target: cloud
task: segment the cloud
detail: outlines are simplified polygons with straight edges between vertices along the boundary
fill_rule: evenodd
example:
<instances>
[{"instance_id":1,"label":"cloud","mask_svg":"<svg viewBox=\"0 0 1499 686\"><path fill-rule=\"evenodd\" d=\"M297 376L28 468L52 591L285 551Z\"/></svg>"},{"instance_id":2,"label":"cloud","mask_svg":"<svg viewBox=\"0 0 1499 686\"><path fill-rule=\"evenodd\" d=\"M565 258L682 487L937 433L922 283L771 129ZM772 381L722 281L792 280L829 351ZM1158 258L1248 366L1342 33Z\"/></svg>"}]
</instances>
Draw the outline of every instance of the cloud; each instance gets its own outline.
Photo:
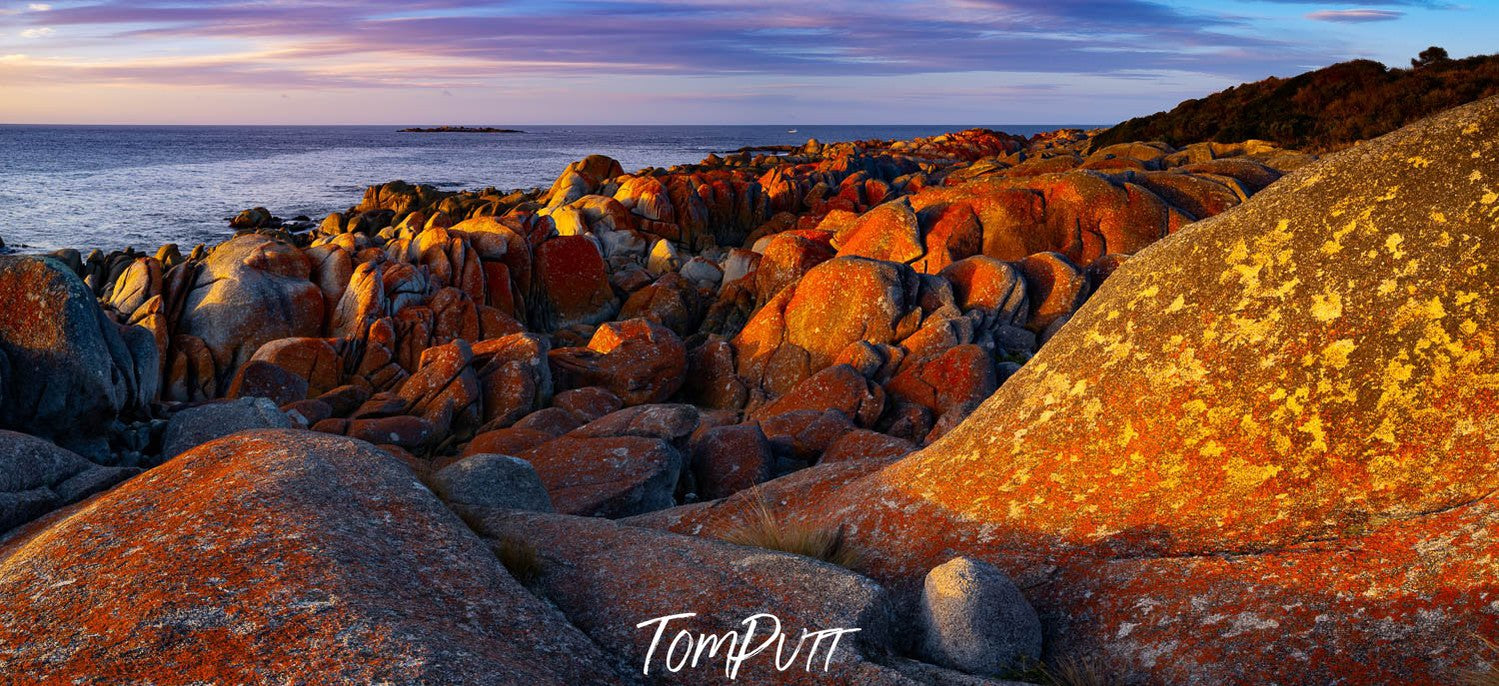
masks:
<instances>
[{"instance_id":1,"label":"cloud","mask_svg":"<svg viewBox=\"0 0 1499 686\"><path fill-rule=\"evenodd\" d=\"M1312 12L1306 15L1307 20L1341 23L1365 23L1397 20L1403 17L1406 13L1396 10L1366 9L1349 9L1345 10L1324 10Z\"/></svg>"},{"instance_id":2,"label":"cloud","mask_svg":"<svg viewBox=\"0 0 1499 686\"><path fill-rule=\"evenodd\" d=\"M511 74L670 74L885 75L1009 71L1116 73L1193 67L1204 72L1254 78L1324 57L1320 49L1249 36L1237 18L1191 12L1149 0L935 0L931 2L767 0L755 3L702 0L543 2L536 0L461 2L454 0L288 3L271 8L250 0L219 0L191 4L146 0L138 2L109 1L58 8L48 14L49 25L83 25L144 46L211 41L293 46L295 53L258 66L261 70L324 71L324 62L358 59L366 63L417 58L453 66L441 75L488 71L495 77Z\"/></svg>"},{"instance_id":3,"label":"cloud","mask_svg":"<svg viewBox=\"0 0 1499 686\"><path fill-rule=\"evenodd\" d=\"M20 34L23 38L39 38L49 36L55 33L54 29L47 27L40 27L23 30Z\"/></svg>"},{"instance_id":4,"label":"cloud","mask_svg":"<svg viewBox=\"0 0 1499 686\"><path fill-rule=\"evenodd\" d=\"M28 10L35 12L45 12L52 9L52 5L44 3L32 3L28 5Z\"/></svg>"},{"instance_id":5,"label":"cloud","mask_svg":"<svg viewBox=\"0 0 1499 686\"><path fill-rule=\"evenodd\" d=\"M1461 5L1441 0L1361 0L1358 4L1373 6L1398 6L1446 10L1461 9ZM1353 2L1342 3L1334 1L1330 3L1326 0L1256 0L1260 2L1279 4L1321 5L1326 4L1356 4Z\"/></svg>"}]
</instances>

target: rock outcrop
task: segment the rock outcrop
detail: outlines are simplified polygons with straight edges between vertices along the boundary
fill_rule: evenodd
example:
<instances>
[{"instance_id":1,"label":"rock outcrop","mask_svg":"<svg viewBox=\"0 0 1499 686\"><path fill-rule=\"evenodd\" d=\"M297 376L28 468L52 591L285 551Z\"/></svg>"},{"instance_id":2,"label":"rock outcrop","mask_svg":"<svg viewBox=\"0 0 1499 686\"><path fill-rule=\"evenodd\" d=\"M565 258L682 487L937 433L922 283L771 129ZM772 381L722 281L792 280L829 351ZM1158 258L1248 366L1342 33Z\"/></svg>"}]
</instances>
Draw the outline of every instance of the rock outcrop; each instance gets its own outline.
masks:
<instances>
[{"instance_id":1,"label":"rock outcrop","mask_svg":"<svg viewBox=\"0 0 1499 686\"><path fill-rule=\"evenodd\" d=\"M299 431L246 432L198 448L80 507L35 523L0 546L0 652L8 674L39 682L89 680L159 683L319 681L572 684L617 682L611 662L563 617L522 588L470 531L391 456L356 441Z\"/></svg>"},{"instance_id":2,"label":"rock outcrop","mask_svg":"<svg viewBox=\"0 0 1499 686\"><path fill-rule=\"evenodd\" d=\"M885 580L916 578L955 553L988 560L1014 577L1040 612L1052 658L1096 656L1107 671L1130 683L1446 683L1494 661L1481 639L1499 630L1491 605L1499 572L1499 468L1494 453L1499 285L1491 242L1499 241L1499 100L1488 100L1428 120L1300 170L1233 211L1193 225L1136 255L1117 270L1041 351L962 424L931 447L861 480L784 500L789 517L844 524ZM676 529L701 531L732 525L735 508L722 506L677 520Z\"/></svg>"}]
</instances>

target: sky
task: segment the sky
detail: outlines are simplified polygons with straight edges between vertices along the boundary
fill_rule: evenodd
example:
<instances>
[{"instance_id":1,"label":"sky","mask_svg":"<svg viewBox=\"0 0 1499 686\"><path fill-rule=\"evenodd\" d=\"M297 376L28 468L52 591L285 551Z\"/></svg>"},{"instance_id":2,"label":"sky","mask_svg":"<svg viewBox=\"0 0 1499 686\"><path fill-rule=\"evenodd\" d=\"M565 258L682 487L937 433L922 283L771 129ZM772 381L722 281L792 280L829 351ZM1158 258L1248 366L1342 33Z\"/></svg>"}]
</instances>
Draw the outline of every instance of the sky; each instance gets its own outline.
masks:
<instances>
[{"instance_id":1,"label":"sky","mask_svg":"<svg viewBox=\"0 0 1499 686\"><path fill-rule=\"evenodd\" d=\"M1356 57L1401 66L1428 45L1442 45L1455 57L1495 51L1484 39L1499 33L1499 0L1368 0L1352 3L1305 0L593 0L388 1L174 0L0 0L0 123L271 124L1103 124L1151 113L1238 83L1294 74Z\"/></svg>"}]
</instances>

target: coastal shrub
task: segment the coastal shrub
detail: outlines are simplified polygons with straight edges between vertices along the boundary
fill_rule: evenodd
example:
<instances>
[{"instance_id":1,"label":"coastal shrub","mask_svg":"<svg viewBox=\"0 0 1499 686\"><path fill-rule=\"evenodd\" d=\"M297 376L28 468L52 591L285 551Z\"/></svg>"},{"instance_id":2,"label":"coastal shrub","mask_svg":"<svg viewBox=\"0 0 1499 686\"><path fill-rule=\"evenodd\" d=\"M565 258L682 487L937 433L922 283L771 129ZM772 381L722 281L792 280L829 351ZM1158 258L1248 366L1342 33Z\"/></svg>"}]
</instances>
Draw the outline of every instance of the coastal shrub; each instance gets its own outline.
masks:
<instances>
[{"instance_id":1,"label":"coastal shrub","mask_svg":"<svg viewBox=\"0 0 1499 686\"><path fill-rule=\"evenodd\" d=\"M735 544L796 554L852 569L858 562L858 553L847 541L842 527L829 528L782 520L775 515L763 499L757 497L756 505L745 523L723 535L722 540Z\"/></svg>"},{"instance_id":2,"label":"coastal shrub","mask_svg":"<svg viewBox=\"0 0 1499 686\"><path fill-rule=\"evenodd\" d=\"M1204 141L1235 142L1251 139L1271 140L1282 147L1315 152L1333 151L1379 136L1443 110L1499 94L1499 54L1451 60L1443 49L1434 46L1422 52L1409 69L1391 68L1371 60L1352 60L1289 78L1272 78L1236 86L1203 98L1184 101L1170 111L1133 119L1111 128L1094 139L1094 148L1130 141L1159 140L1178 146Z\"/></svg>"}]
</instances>

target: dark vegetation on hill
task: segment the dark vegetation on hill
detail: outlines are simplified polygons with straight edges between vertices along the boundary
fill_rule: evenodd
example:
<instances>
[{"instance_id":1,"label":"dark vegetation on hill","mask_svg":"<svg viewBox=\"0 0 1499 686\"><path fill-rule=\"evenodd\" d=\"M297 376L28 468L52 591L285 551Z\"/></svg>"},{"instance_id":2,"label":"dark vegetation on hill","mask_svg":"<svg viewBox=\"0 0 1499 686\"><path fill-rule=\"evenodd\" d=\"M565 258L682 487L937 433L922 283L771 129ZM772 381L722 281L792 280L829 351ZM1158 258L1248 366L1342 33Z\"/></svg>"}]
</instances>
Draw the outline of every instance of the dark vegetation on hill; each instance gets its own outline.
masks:
<instances>
[{"instance_id":1,"label":"dark vegetation on hill","mask_svg":"<svg viewBox=\"0 0 1499 686\"><path fill-rule=\"evenodd\" d=\"M1275 77L1230 88L1204 98L1184 101L1172 110L1126 121L1097 136L1094 149L1117 143L1141 140L1160 140L1176 145L1205 141L1227 142L1260 139L1272 141L1283 147L1319 152L1338 150L1356 142L1377 137L1432 114L1499 93L1499 54L1450 59L1444 49L1433 47L1421 53L1409 69L1391 68L1367 59L1344 62L1287 79Z\"/></svg>"}]
</instances>

